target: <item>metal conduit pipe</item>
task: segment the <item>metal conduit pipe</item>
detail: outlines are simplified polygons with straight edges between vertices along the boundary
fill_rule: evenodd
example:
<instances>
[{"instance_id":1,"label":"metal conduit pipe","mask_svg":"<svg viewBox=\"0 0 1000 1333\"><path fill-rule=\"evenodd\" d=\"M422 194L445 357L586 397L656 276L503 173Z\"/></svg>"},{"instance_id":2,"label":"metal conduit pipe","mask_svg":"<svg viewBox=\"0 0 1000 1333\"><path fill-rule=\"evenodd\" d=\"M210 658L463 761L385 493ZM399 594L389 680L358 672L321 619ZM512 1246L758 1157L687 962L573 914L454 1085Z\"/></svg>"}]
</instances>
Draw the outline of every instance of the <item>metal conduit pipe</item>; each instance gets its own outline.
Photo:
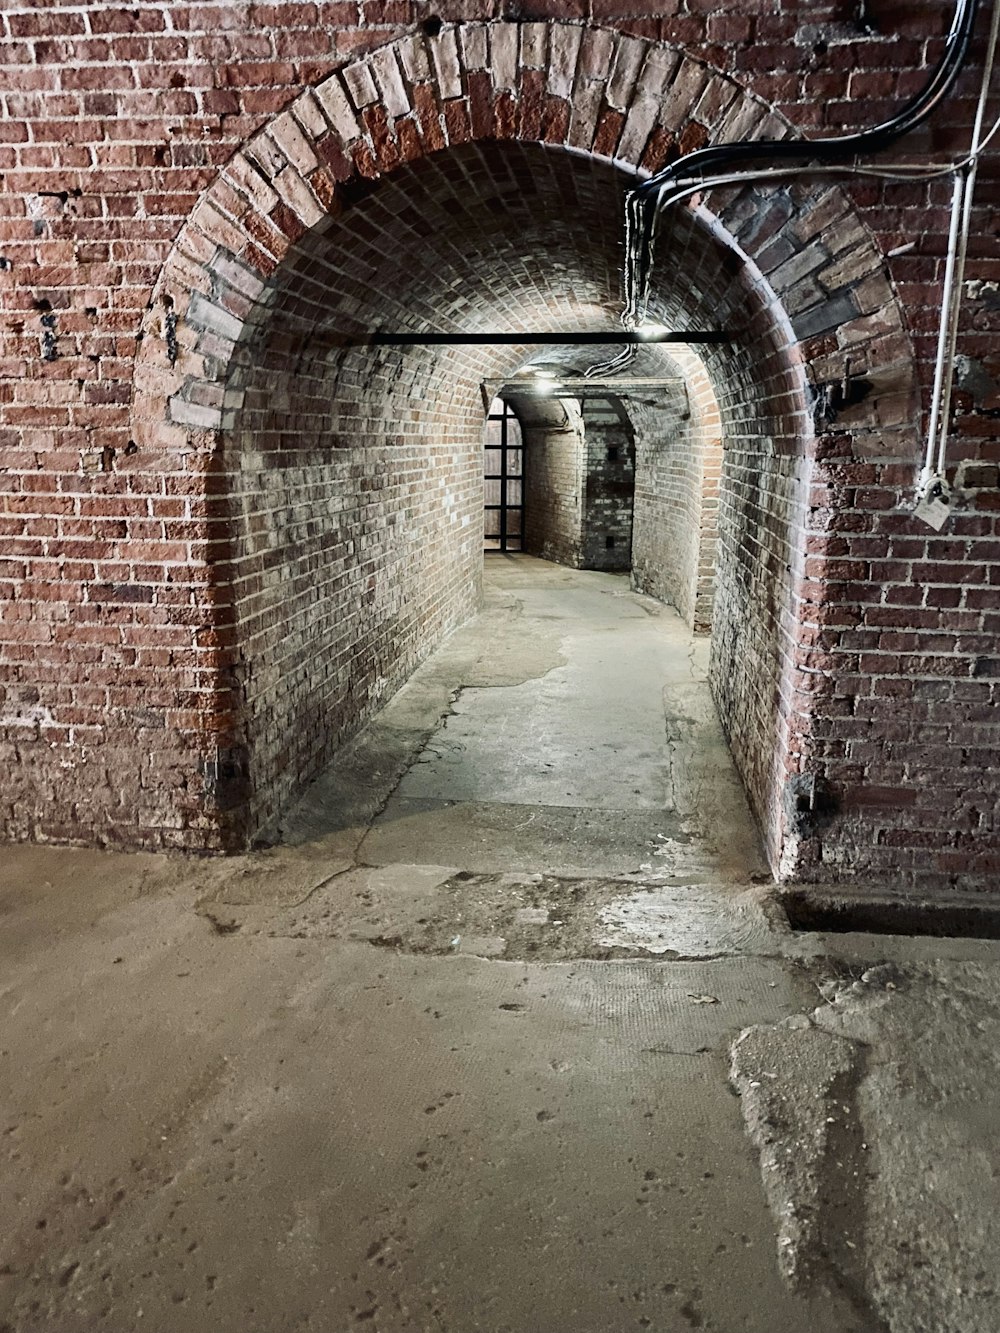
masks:
<instances>
[{"instance_id":1,"label":"metal conduit pipe","mask_svg":"<svg viewBox=\"0 0 1000 1333\"><path fill-rule=\"evenodd\" d=\"M640 328L648 302L656 227L660 211L712 186L810 176L870 176L892 180L928 179L952 173L955 184L942 299L942 309L925 460L918 484L917 514L939 529L948 515L949 494L944 475L953 371L963 274L979 155L1000 128L999 120L984 137L983 128L1000 28L1000 0L994 0L992 20L969 157L941 168L911 162L864 167L856 160L864 154L880 151L912 130L930 115L951 89L968 52L976 16L977 0L959 0L942 56L923 89L887 122L855 134L810 141L764 140L712 146L679 160L632 191L626 202L625 327ZM799 166L719 172L719 168L765 156L781 161L798 160ZM585 374L614 373L629 364L638 350L629 345L615 359L590 368Z\"/></svg>"},{"instance_id":2,"label":"metal conduit pipe","mask_svg":"<svg viewBox=\"0 0 1000 1333\"><path fill-rule=\"evenodd\" d=\"M636 188L635 193L641 197L654 193L675 178L763 157L773 160L806 159L825 161L861 156L882 150L922 123L940 103L952 87L967 53L975 22L977 0L959 0L941 58L924 87L890 119L860 132L816 140L764 140L715 145L698 151L672 164Z\"/></svg>"},{"instance_id":3,"label":"metal conduit pipe","mask_svg":"<svg viewBox=\"0 0 1000 1333\"><path fill-rule=\"evenodd\" d=\"M983 132L990 87L1000 31L1000 0L994 0L992 18L984 65L984 71L972 133L969 159L955 171L951 218L934 381L924 465L917 486L917 513L938 530L949 514L950 493L945 474L954 368L963 281L979 157L997 129L995 124L985 137Z\"/></svg>"},{"instance_id":4,"label":"metal conduit pipe","mask_svg":"<svg viewBox=\"0 0 1000 1333\"><path fill-rule=\"evenodd\" d=\"M716 145L698 151L678 160L634 189L625 203L628 221L625 320L641 318L641 307L645 303L651 271L654 229L657 214L690 191L691 185L724 168L764 157L774 162L797 162L803 165L843 162L883 150L921 124L940 103L953 86L966 55L972 37L978 0L958 0L943 53L923 89L887 121L857 133L816 140L761 140Z\"/></svg>"}]
</instances>

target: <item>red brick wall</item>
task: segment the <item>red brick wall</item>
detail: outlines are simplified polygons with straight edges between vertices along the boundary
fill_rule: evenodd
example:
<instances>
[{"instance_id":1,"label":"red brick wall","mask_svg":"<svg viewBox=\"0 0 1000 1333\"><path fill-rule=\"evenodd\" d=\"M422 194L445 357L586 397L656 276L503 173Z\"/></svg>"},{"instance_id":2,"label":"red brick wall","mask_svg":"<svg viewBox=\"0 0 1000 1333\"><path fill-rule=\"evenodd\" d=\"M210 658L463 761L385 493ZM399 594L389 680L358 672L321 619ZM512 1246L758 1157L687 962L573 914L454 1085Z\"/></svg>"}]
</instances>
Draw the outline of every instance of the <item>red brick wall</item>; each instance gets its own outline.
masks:
<instances>
[{"instance_id":1,"label":"red brick wall","mask_svg":"<svg viewBox=\"0 0 1000 1333\"><path fill-rule=\"evenodd\" d=\"M470 583L430 567L453 553L445 538L419 575L419 611L386 600L358 614L357 628L375 657L356 666L356 699L342 711L337 646L323 637L323 744L287 756L278 747L313 640L296 647L285 714L263 664L280 632L253 585L253 524L288 556L289 577L306 579L310 558L289 534L343 499L354 527L366 521L351 464L325 464L341 419L319 426L305 458L271 468L286 446L246 450L247 429L303 437L332 395L351 419L355 464L387 478L388 514L405 509L407 450L439 440L464 478L479 379L510 372L525 354L453 356L433 368L416 355L326 365L312 389L310 360L281 345L334 322L411 321L410 327L605 323L616 315L618 249L606 158L647 168L709 140L867 125L914 89L941 36L948 7L869 4L878 35L853 31L854 4L702 6L689 0L647 14L594 5L575 25L466 23L389 49L417 16L406 7L363 4L7 5L1 15L4 117L0 122L0 442L3 448L0 757L8 774L0 814L10 835L210 847L244 839L372 703L380 653L404 635L400 672L468 605ZM746 334L707 359L727 440L720 501L715 690L749 788L784 872L991 886L997 869L996 660L996 297L995 172L985 171L974 227L954 456L967 480L962 510L937 537L906 510L920 444L919 392L926 398L947 212L948 183L716 192L702 215L675 218L663 241L685 288L660 291L660 318L731 323ZM957 151L967 142L975 70L912 148ZM809 429L805 386L841 383L846 373L875 386L859 406ZM454 222L444 252L398 182L401 160L430 172L424 197ZM826 806L804 821L783 793L798 773L827 784ZM591 158L489 149L491 137L582 148ZM340 258L324 255L323 236L339 228ZM327 78L360 50L376 56ZM915 249L889 261L884 251L914 239ZM377 215L381 198L395 199L393 220ZM482 15L442 7L445 22ZM742 270L729 237L754 261ZM288 399L258 401L271 385Z\"/></svg>"},{"instance_id":2,"label":"red brick wall","mask_svg":"<svg viewBox=\"0 0 1000 1333\"><path fill-rule=\"evenodd\" d=\"M578 401L519 394L511 400L522 422L525 442L524 517L524 548L527 553L573 568L580 567L582 556L585 475L584 427Z\"/></svg>"},{"instance_id":3,"label":"red brick wall","mask_svg":"<svg viewBox=\"0 0 1000 1333\"><path fill-rule=\"evenodd\" d=\"M705 633L711 628L716 572L719 474L721 463L721 425L717 400L702 362L693 352L673 349L666 367L678 376L676 384L659 389L655 408L639 402L632 409L636 424L637 469L633 555L634 577L638 589L673 604L696 632Z\"/></svg>"},{"instance_id":4,"label":"red brick wall","mask_svg":"<svg viewBox=\"0 0 1000 1333\"><path fill-rule=\"evenodd\" d=\"M634 431L626 405L615 396L587 396L581 400L584 424L585 468L583 567L594 570L625 572L630 571L635 483L635 452Z\"/></svg>"}]
</instances>

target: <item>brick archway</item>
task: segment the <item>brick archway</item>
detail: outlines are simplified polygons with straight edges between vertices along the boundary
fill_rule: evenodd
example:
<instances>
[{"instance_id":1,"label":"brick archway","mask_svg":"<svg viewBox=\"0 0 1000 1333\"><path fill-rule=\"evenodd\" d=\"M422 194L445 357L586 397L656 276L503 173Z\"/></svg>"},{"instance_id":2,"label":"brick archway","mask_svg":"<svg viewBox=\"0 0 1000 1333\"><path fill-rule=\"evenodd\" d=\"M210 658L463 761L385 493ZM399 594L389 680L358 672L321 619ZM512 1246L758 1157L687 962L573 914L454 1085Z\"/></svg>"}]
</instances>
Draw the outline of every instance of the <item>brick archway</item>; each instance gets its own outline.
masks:
<instances>
[{"instance_id":1,"label":"brick archway","mask_svg":"<svg viewBox=\"0 0 1000 1333\"><path fill-rule=\"evenodd\" d=\"M355 201L359 184L446 148L484 140L536 141L594 155L645 172L706 142L790 134L790 125L730 78L670 46L567 22L527 23L489 22L447 27L436 39L415 34L353 61L298 97L235 155L199 202L173 248L158 281L136 370L133 418L135 439L167 446L225 426L225 407L205 388L222 376L227 353L267 314L261 295L296 241ZM914 383L904 366L909 350L905 324L880 252L846 194L836 188L742 191L713 196L714 214L701 214L748 257L763 302L784 326L788 359L802 362L807 380L815 387L838 383L847 372L875 380L878 391L850 421L855 430L898 426L913 403ZM823 243L832 222L840 227L836 244Z\"/></svg>"},{"instance_id":2,"label":"brick archway","mask_svg":"<svg viewBox=\"0 0 1000 1333\"><path fill-rule=\"evenodd\" d=\"M343 725L308 754L292 756L272 737L266 768L283 762L292 776L251 814L262 780L257 741L247 735L248 663L240 641L245 610L233 588L232 478L227 474L227 444L245 430L246 370L264 339L273 349L291 324L319 328L310 275L322 237L349 238L379 183L417 179L423 163L468 162L472 152L539 145L574 162L605 162L617 173L647 171L703 142L789 132L772 111L729 79L672 47L570 23L489 23L449 27L433 39L414 34L352 62L300 96L238 152L194 208L157 282L135 371L131 429L137 464L189 501L176 530L190 557L177 589L199 624L192 644L199 688L188 711L177 709L181 751L197 753L202 788L170 840L186 845L240 845L316 767ZM846 196L836 189L797 188L767 193L733 192L671 219L666 230L673 271L685 274L686 293L657 307L662 319L681 323L694 312L737 325L734 346L705 358L729 438L764 442L767 476L759 485L760 459L735 457L728 486L744 522L770 531L770 545L753 550L739 538L719 544L731 598L743 598L755 614L732 616L717 637L717 698L776 863L788 852L781 789L807 753L812 688L794 629L826 596L821 580L806 578L805 548L821 549L822 512L809 501L824 451L841 453L849 436L854 457L911 453L915 388L904 323L879 252ZM868 392L841 420L832 446L823 433L837 409L835 387L863 377ZM377 674L351 720L356 726L393 684ZM278 348L284 369L302 353L302 327L297 348ZM826 238L832 220L838 222L836 243Z\"/></svg>"}]
</instances>

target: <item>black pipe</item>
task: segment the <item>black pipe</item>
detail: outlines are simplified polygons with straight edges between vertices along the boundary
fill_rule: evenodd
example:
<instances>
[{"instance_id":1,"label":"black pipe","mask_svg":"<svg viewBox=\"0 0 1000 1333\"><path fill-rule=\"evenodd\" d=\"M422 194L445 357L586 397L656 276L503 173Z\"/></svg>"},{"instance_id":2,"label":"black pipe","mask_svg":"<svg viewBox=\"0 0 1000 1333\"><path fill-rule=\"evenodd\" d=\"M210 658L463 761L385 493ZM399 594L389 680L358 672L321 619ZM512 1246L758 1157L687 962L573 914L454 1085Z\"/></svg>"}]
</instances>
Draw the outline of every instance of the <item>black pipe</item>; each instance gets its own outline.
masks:
<instances>
[{"instance_id":1,"label":"black pipe","mask_svg":"<svg viewBox=\"0 0 1000 1333\"><path fill-rule=\"evenodd\" d=\"M378 331L359 334L325 333L311 337L309 342L338 347L375 346L467 346L488 345L507 346L530 345L553 345L564 346L617 344L636 345L663 343L715 344L730 342L729 333L714 331L654 331L639 333L632 331L611 330L595 332L559 332L399 333Z\"/></svg>"},{"instance_id":2,"label":"black pipe","mask_svg":"<svg viewBox=\"0 0 1000 1333\"><path fill-rule=\"evenodd\" d=\"M625 287L626 319L639 319L652 274L654 225L658 212L685 196L708 174L723 174L719 168L759 159L781 162L802 162L804 171L811 164L844 162L884 149L914 129L931 114L952 88L968 51L974 28L978 0L959 0L942 55L923 89L889 120L859 133L814 140L765 140L716 145L684 156L628 193L625 205L634 227L626 257ZM630 355L625 351L613 363L616 368L627 363ZM609 370L612 362L591 369Z\"/></svg>"},{"instance_id":3,"label":"black pipe","mask_svg":"<svg viewBox=\"0 0 1000 1333\"><path fill-rule=\"evenodd\" d=\"M953 86L968 51L974 28L978 0L959 0L943 54L924 88L887 121L858 133L813 140L764 140L717 145L699 150L678 160L630 192L641 197L657 193L669 182L683 178L691 184L690 178L717 168L762 157L777 161L800 159L819 162L832 162L881 151L915 128L933 112Z\"/></svg>"}]
</instances>

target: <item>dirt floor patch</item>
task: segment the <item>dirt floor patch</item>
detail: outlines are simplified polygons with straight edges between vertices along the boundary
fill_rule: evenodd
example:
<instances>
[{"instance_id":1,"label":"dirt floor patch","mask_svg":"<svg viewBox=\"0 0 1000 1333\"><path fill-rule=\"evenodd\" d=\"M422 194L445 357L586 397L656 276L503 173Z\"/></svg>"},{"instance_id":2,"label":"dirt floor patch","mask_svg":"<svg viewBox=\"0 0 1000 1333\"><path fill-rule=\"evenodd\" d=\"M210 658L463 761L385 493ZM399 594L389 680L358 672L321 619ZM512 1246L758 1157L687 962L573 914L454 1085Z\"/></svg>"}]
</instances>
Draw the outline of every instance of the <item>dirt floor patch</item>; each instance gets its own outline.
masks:
<instances>
[{"instance_id":1,"label":"dirt floor patch","mask_svg":"<svg viewBox=\"0 0 1000 1333\"><path fill-rule=\"evenodd\" d=\"M202 903L201 910L219 934L254 933L273 937L347 939L418 954L465 954L510 960L556 961L583 958L654 957L665 959L706 958L767 948L770 928L759 889L704 885L677 886L609 878L564 878L550 875L482 874L433 866L359 867L326 876L292 904L283 890L254 903L241 876L230 899L223 890Z\"/></svg>"}]
</instances>

